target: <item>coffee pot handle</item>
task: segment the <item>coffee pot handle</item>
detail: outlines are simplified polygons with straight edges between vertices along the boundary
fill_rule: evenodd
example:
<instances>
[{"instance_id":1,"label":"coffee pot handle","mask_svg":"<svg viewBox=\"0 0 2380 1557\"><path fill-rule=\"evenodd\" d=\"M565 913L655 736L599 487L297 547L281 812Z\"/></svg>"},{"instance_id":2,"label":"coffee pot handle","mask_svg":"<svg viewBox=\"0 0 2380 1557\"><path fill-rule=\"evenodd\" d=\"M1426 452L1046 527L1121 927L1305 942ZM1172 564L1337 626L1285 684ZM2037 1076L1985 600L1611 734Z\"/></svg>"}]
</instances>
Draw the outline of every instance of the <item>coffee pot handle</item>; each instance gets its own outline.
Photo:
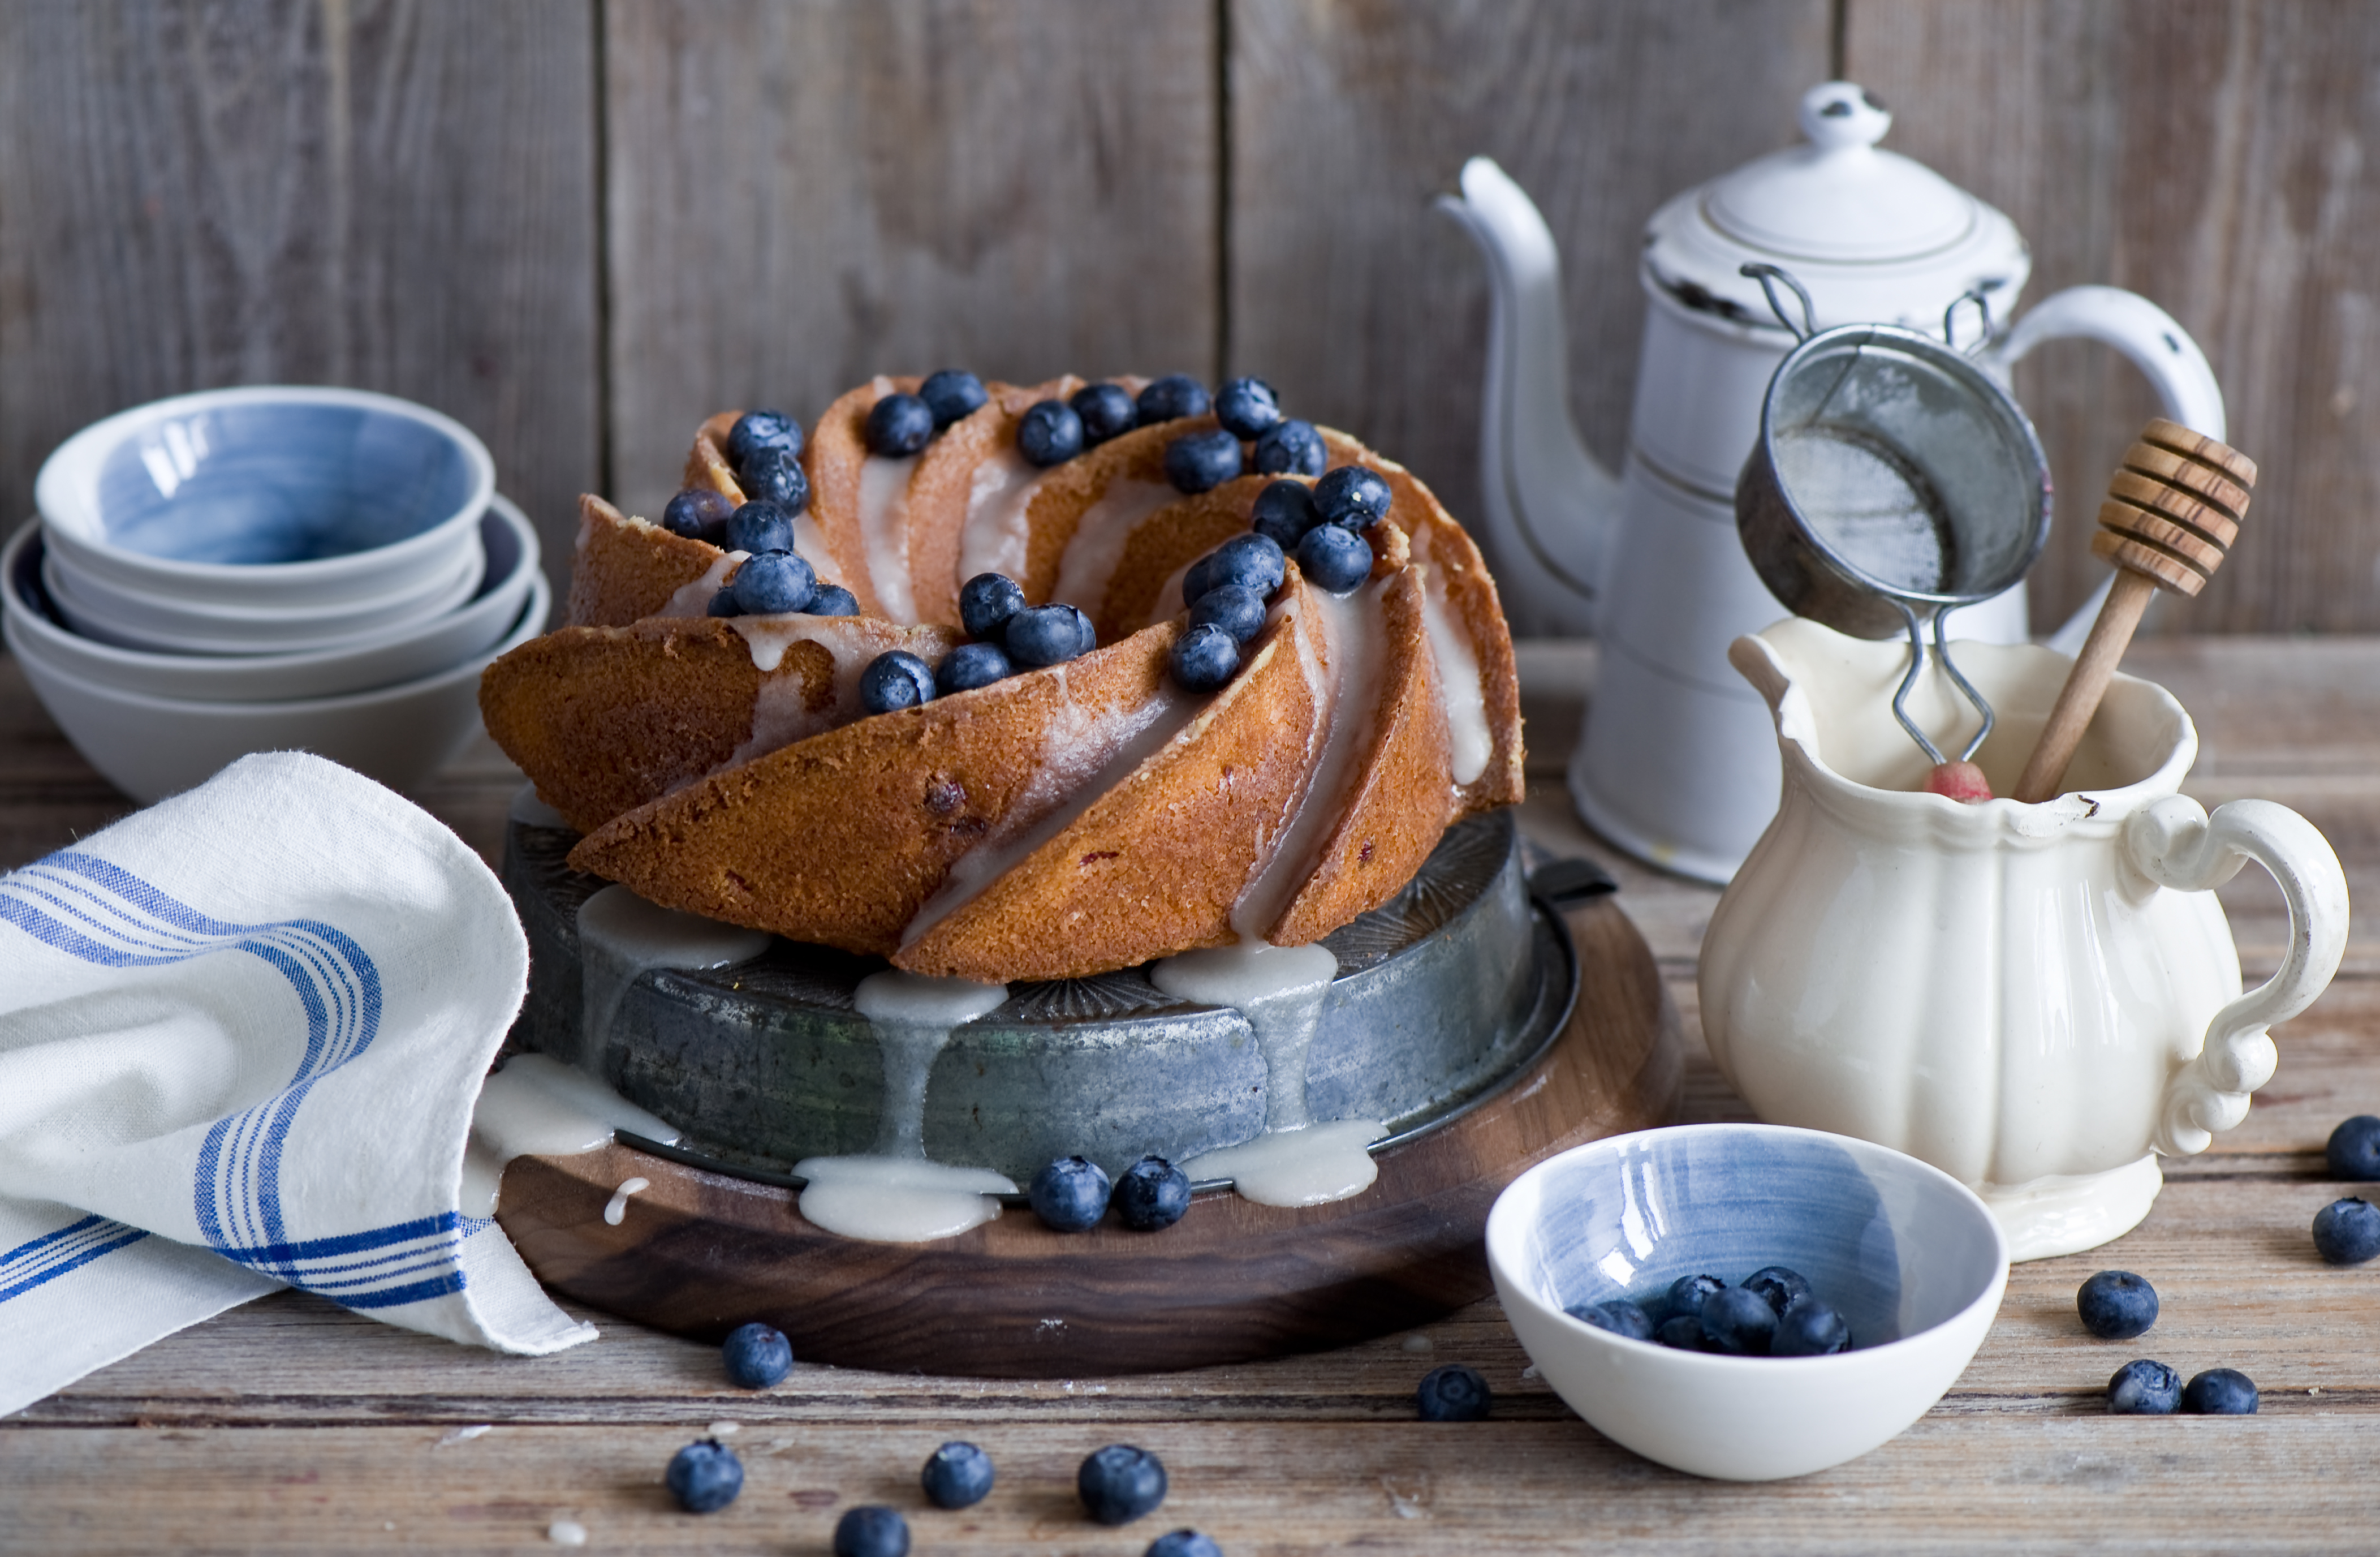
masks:
<instances>
[{"instance_id":1,"label":"coffee pot handle","mask_svg":"<svg viewBox=\"0 0 2380 1557\"><path fill-rule=\"evenodd\" d=\"M2267 981L2223 1007L2209 1023L2199 1055L2173 1077L2167 1087L2154 1146L2168 1157L2204 1151L2214 1134L2236 1126L2248 1114L2251 1094L2273 1076L2278 1057L2267 1028L2301 1012L2327 988L2342 959L2349 930L2349 891L2336 854L2318 830L2292 809L2269 801L2244 798L2221 805L2211 816L2187 797L2169 797L2135 814L2125 825L2124 850L2135 867L2158 885L2180 891L2209 891L2226 882L2251 858L2266 868L2282 889L2289 918L2289 938L2281 967Z\"/></svg>"}]
</instances>

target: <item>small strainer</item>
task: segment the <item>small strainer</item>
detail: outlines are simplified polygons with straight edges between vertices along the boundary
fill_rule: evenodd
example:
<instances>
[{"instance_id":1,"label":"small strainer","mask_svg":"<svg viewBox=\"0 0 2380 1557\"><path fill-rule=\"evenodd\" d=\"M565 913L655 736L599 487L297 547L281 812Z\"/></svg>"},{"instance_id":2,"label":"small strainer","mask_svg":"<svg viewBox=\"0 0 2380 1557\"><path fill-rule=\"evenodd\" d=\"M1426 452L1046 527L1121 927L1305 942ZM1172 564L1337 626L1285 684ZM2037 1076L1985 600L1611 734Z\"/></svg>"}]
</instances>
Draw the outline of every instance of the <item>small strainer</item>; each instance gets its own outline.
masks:
<instances>
[{"instance_id":1,"label":"small strainer","mask_svg":"<svg viewBox=\"0 0 2380 1557\"><path fill-rule=\"evenodd\" d=\"M1773 310L1800 343L1777 369L1765 395L1758 439L1740 478L1735 499L1739 531L1755 570L1787 609L1852 636L1876 640L1908 633L1912 663L1891 703L1897 720L1937 765L1945 757L1905 709L1927 657L1925 623L1930 621L1933 654L1984 722L1959 759L1970 759L1993 728L1994 711L1949 659L1943 624L1949 611L1996 596L2019 582L2045 546L2051 519L2051 489L2046 460L2032 424L2003 389L1958 349L1914 331L1888 324L1854 324L1816 332L1809 295L1792 276L1772 265L1753 263L1742 270L1761 281ZM1802 302L1802 324L1789 319L1775 288L1780 280ZM1945 337L1959 305L1971 300L1986 313L1984 341L1991 339L1987 304L1971 292L1946 312Z\"/></svg>"}]
</instances>

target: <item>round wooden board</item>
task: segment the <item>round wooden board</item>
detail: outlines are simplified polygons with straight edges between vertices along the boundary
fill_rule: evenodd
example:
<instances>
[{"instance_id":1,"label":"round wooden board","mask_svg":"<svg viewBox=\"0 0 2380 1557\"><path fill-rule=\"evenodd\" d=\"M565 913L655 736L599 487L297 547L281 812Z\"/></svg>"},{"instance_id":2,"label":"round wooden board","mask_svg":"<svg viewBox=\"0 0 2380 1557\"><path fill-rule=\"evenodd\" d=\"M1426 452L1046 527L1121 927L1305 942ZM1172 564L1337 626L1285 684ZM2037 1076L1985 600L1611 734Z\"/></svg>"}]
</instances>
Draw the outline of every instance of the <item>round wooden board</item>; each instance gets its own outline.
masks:
<instances>
[{"instance_id":1,"label":"round wooden board","mask_svg":"<svg viewBox=\"0 0 2380 1557\"><path fill-rule=\"evenodd\" d=\"M1526 1167L1572 1145L1662 1123L1675 1111L1682 1077L1675 1016L1649 949L1622 912L1606 897L1565 916L1582 969L1579 997L1566 1028L1535 1064L1479 1106L1413 1141L1378 1154L1379 1179L1359 1197L1297 1210L1259 1206L1226 1191L1199 1197L1181 1223L1156 1235L1126 1232L1112 1219L1085 1234L1062 1235L1016 1211L961 1236L921 1246L861 1243L820 1232L798 1215L793 1191L702 1170L617 1145L568 1158L517 1158L505 1171L498 1219L540 1281L568 1298L663 1330L709 1341L756 1319L782 1329L804 1360L882 1370L1014 1378L1082 1376L1178 1369L1338 1346L1430 1321L1490 1293L1481 1235L1493 1198ZM615 1226L603 1216L619 1185L648 1179Z\"/></svg>"}]
</instances>

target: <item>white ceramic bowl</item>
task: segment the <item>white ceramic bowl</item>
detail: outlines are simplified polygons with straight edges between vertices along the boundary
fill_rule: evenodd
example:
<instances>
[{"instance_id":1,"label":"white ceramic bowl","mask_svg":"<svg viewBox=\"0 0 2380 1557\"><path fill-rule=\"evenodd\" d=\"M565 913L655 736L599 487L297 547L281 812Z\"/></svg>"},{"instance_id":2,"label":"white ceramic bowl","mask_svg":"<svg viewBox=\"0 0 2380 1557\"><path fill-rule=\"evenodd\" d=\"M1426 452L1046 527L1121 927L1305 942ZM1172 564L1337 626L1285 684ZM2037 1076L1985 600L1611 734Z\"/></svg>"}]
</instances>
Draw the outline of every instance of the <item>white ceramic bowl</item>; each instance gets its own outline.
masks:
<instances>
[{"instance_id":1,"label":"white ceramic bowl","mask_svg":"<svg viewBox=\"0 0 2380 1557\"><path fill-rule=\"evenodd\" d=\"M21 618L17 625L44 661L75 676L125 690L182 700L244 702L332 697L411 681L446 669L492 649L517 621L541 559L535 530L517 506L499 493L481 521L481 541L487 564L480 591L464 606L433 620L382 633L349 649L263 656L219 657L160 653L94 641L52 617L39 577L45 546L39 523L28 522L0 551L0 607Z\"/></svg>"},{"instance_id":2,"label":"white ceramic bowl","mask_svg":"<svg viewBox=\"0 0 2380 1557\"><path fill-rule=\"evenodd\" d=\"M187 395L138 407L81 430L51 455L36 476L35 497L52 551L86 575L159 601L308 610L401 592L423 575L443 575L471 540L493 491L493 462L478 438L454 420L401 399L356 390L297 386L258 386Z\"/></svg>"},{"instance_id":3,"label":"white ceramic bowl","mask_svg":"<svg viewBox=\"0 0 2380 1557\"><path fill-rule=\"evenodd\" d=\"M275 702L188 701L122 690L82 678L53 662L24 626L29 614L12 609L0 618L0 629L41 701L80 753L119 789L144 804L192 787L240 755L264 750L304 749L334 760L397 789L413 786L459 752L480 727L478 691L480 673L491 660L536 636L543 627L552 595L540 571L531 570L528 602L502 643L451 668L405 684L345 696Z\"/></svg>"},{"instance_id":4,"label":"white ceramic bowl","mask_svg":"<svg viewBox=\"0 0 2380 1557\"><path fill-rule=\"evenodd\" d=\"M1759 1125L1711 1124L1639 1132L1572 1149L1523 1174L1496 1201L1486 1230L1489 1265L1509 1320L1542 1376L1592 1427L1645 1457L1705 1478L1760 1481L1816 1472L1877 1448L1922 1417L1961 1374L1992 1323L2007 1283L2008 1247L1995 1218L1973 1192L1936 1168L1884 1147L1820 1132ZM1667 1289L1678 1277L1708 1272L1732 1283L1770 1264L1795 1270L1850 1323L1855 1349L1828 1356L1736 1356L1680 1350L1597 1329L1564 1311L1625 1296L1645 1305L1658 1321Z\"/></svg>"}]
</instances>

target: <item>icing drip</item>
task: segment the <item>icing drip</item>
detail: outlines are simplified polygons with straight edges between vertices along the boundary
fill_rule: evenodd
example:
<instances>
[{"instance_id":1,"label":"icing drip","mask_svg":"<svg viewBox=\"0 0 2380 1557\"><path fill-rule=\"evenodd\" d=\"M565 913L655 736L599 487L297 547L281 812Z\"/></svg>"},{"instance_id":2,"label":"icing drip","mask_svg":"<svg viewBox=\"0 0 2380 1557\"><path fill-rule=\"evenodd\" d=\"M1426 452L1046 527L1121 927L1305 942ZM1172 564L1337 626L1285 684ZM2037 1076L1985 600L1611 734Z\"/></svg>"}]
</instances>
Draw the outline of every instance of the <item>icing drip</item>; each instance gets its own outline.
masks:
<instances>
[{"instance_id":1,"label":"icing drip","mask_svg":"<svg viewBox=\"0 0 2380 1557\"><path fill-rule=\"evenodd\" d=\"M569 831L571 825L560 813L539 797L533 784L524 784L516 791L508 803L507 819L521 825Z\"/></svg>"},{"instance_id":2,"label":"icing drip","mask_svg":"<svg viewBox=\"0 0 2380 1557\"><path fill-rule=\"evenodd\" d=\"M765 674L756 697L751 734L721 767L733 767L828 728L859 708L858 683L876 651L848 626L849 619L790 614L728 618L731 626L747 639L755 665ZM795 641L815 642L828 651L833 661L832 701L822 711L810 710L807 682L800 675L774 675L787 651Z\"/></svg>"},{"instance_id":3,"label":"icing drip","mask_svg":"<svg viewBox=\"0 0 2380 1557\"><path fill-rule=\"evenodd\" d=\"M592 1056L603 1053L619 1004L638 978L651 968L705 969L728 966L759 956L773 939L768 933L729 925L652 904L616 883L599 890L581 906L577 918L582 973L581 1054Z\"/></svg>"},{"instance_id":4,"label":"icing drip","mask_svg":"<svg viewBox=\"0 0 2380 1557\"><path fill-rule=\"evenodd\" d=\"M741 551L729 551L714 561L700 578L679 588L655 615L673 618L699 618L707 616L710 601L724 585L728 575L750 554Z\"/></svg>"},{"instance_id":5,"label":"icing drip","mask_svg":"<svg viewBox=\"0 0 2380 1557\"><path fill-rule=\"evenodd\" d=\"M858 523L869 580L885 617L906 624L915 622L913 581L908 554L908 490L917 457L891 458L870 456L863 463L859 483Z\"/></svg>"},{"instance_id":6,"label":"icing drip","mask_svg":"<svg viewBox=\"0 0 2380 1557\"><path fill-rule=\"evenodd\" d=\"M1260 1204L1293 1208L1322 1204L1358 1195L1377 1179L1378 1167L1366 1146L1388 1133L1384 1125L1373 1121L1347 1120L1265 1134L1241 1145L1206 1153L1181 1165L1193 1181L1230 1177L1239 1196Z\"/></svg>"},{"instance_id":7,"label":"icing drip","mask_svg":"<svg viewBox=\"0 0 2380 1557\"><path fill-rule=\"evenodd\" d=\"M1438 669L1439 696L1448 722L1452 776L1457 785L1469 785L1485 772L1494 745L1486 711L1484 684L1474 646L1454 622L1444 591L1441 568L1430 566L1424 571L1424 621Z\"/></svg>"},{"instance_id":8,"label":"icing drip","mask_svg":"<svg viewBox=\"0 0 2380 1557\"><path fill-rule=\"evenodd\" d=\"M468 1216L492 1216L504 1166L514 1157L528 1154L566 1156L598 1149L611 1142L614 1129L625 1129L668 1144L678 1140L678 1132L665 1122L629 1102L595 1077L545 1055L516 1054L483 1084L475 1110L463 1167L460 1209Z\"/></svg>"},{"instance_id":9,"label":"icing drip","mask_svg":"<svg viewBox=\"0 0 2380 1557\"><path fill-rule=\"evenodd\" d=\"M922 1140L926 1095L934 1061L957 1026L996 1009L1007 997L1006 985L921 976L895 970L870 975L855 991L855 1004L870 1022L882 1055L884 1101L875 1153L862 1156L814 1158L796 1162L795 1172L808 1181L799 1198L800 1212L814 1224L843 1236L869 1241L909 1244L954 1235L999 1216L996 1194L1016 1192L1014 1182L990 1170L952 1167L928 1161Z\"/></svg>"},{"instance_id":10,"label":"icing drip","mask_svg":"<svg viewBox=\"0 0 2380 1557\"><path fill-rule=\"evenodd\" d=\"M963 531L957 576L962 582L981 573L997 572L1015 579L1024 573L1029 533L1026 517L1033 497L1039 490L1041 472L1011 445L981 462L974 471Z\"/></svg>"},{"instance_id":11,"label":"icing drip","mask_svg":"<svg viewBox=\"0 0 2380 1557\"><path fill-rule=\"evenodd\" d=\"M1132 534L1148 515L1168 504L1181 500L1182 494L1170 484L1123 478L1113 481L1085 514L1062 554L1059 575L1051 599L1077 604L1087 611L1098 611Z\"/></svg>"},{"instance_id":12,"label":"icing drip","mask_svg":"<svg viewBox=\"0 0 2380 1557\"><path fill-rule=\"evenodd\" d=\"M1195 565L1195 559L1171 574L1161 587L1145 626L1172 619L1186 609L1184 594L1184 586L1189 567Z\"/></svg>"},{"instance_id":13,"label":"icing drip","mask_svg":"<svg viewBox=\"0 0 2380 1557\"><path fill-rule=\"evenodd\" d=\"M603 1219L608 1225L617 1226L624 1222L629 1198L651 1186L649 1180L639 1175L624 1181L608 1202L603 1212Z\"/></svg>"}]
</instances>

